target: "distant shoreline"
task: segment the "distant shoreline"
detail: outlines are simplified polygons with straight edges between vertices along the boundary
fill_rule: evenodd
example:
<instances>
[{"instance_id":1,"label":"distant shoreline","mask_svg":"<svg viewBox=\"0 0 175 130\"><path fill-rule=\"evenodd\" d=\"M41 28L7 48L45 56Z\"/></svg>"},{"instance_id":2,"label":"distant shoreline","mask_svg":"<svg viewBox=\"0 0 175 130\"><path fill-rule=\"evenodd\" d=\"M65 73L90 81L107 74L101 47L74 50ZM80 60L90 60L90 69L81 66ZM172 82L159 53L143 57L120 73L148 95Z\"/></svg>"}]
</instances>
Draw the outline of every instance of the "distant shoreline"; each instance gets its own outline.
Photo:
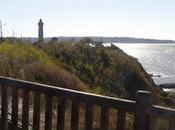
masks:
<instances>
[{"instance_id":1,"label":"distant shoreline","mask_svg":"<svg viewBox=\"0 0 175 130\"><path fill-rule=\"evenodd\" d=\"M104 43L152 43L152 44L156 43L160 44L161 43L175 43L175 40L168 40L152 39L140 38L124 37L104 37L88 36L73 37L59 36L57 37L55 37L53 38L57 38L58 41L65 41L69 40L78 41L84 38L89 38L93 40L94 41ZM36 42L38 39L35 37L23 37L22 39L25 41ZM44 39L46 43L47 42L50 41L53 37L45 37ZM21 38L20 36L19 38Z\"/></svg>"}]
</instances>

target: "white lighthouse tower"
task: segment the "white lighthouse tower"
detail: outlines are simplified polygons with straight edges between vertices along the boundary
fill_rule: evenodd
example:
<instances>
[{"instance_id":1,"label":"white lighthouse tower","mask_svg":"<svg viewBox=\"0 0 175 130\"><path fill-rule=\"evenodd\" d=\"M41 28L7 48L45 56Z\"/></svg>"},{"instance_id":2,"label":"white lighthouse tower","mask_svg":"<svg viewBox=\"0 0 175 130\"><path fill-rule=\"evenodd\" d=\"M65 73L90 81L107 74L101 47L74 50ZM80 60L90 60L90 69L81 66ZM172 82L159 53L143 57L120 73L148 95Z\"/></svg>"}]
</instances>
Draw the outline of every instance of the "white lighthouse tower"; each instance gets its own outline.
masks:
<instances>
[{"instance_id":1,"label":"white lighthouse tower","mask_svg":"<svg viewBox=\"0 0 175 130\"><path fill-rule=\"evenodd\" d=\"M39 43L43 43L44 39L43 32L43 28L44 22L43 24L42 19L40 19L38 25L38 41Z\"/></svg>"}]
</instances>

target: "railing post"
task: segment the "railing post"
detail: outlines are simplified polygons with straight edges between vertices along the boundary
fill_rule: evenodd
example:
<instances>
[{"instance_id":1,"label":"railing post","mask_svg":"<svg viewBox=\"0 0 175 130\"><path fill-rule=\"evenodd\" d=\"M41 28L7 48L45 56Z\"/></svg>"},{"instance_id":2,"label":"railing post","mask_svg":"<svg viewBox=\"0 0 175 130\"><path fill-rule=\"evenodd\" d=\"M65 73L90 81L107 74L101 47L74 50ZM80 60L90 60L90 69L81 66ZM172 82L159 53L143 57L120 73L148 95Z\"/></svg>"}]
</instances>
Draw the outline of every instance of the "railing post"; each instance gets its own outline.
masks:
<instances>
[{"instance_id":1,"label":"railing post","mask_svg":"<svg viewBox=\"0 0 175 130\"><path fill-rule=\"evenodd\" d=\"M7 121L8 117L8 96L7 89L8 91L7 85L6 87L3 83L1 86L1 117L2 115L1 119L0 130L7 130L8 125Z\"/></svg>"},{"instance_id":2,"label":"railing post","mask_svg":"<svg viewBox=\"0 0 175 130\"><path fill-rule=\"evenodd\" d=\"M151 116L152 100L152 96L150 92L144 91L138 91L136 94L136 108L135 119L134 126L135 130L152 130L153 126L151 125L153 125L151 121L152 120Z\"/></svg>"}]
</instances>

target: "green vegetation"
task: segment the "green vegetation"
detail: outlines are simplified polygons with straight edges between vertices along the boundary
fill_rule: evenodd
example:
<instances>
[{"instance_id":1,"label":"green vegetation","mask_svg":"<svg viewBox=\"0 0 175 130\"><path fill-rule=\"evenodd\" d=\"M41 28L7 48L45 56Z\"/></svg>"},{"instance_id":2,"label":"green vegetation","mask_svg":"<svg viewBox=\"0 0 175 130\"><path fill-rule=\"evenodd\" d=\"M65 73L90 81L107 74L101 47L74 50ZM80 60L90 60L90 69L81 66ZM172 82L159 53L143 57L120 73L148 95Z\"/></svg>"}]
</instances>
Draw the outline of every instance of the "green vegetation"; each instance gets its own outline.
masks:
<instances>
[{"instance_id":1,"label":"green vegetation","mask_svg":"<svg viewBox=\"0 0 175 130\"><path fill-rule=\"evenodd\" d=\"M171 99L168 95L157 88L149 74L145 72L143 68L138 61L134 58L126 54L121 50L117 47L113 45L110 47L105 47L100 44L90 44L93 42L89 39L84 39L79 42L68 41L66 42L58 42L55 38L52 41L46 44L33 44L25 43L19 40L12 41L6 40L0 42L0 75L21 79L53 85L82 91L86 91L100 94L131 99L134 99L135 93L138 90L147 90L152 92L154 97L154 103L166 105L172 105ZM133 126L133 116L131 113L127 113L126 120L126 128L130 130ZM100 112L97 106L94 109L95 112L94 117L94 128L98 128L98 124L99 120L96 118L100 116ZM67 125L70 126L68 117L70 117L70 113L71 107L68 101L66 109L67 113L66 118ZM157 120L158 124L157 129L161 129L166 127L167 122L161 120ZM111 118L109 127L114 130L115 124L117 119L116 118ZM110 112L110 116L116 115L118 113L112 109ZM80 109L81 113L79 118L83 117L83 104ZM44 99L41 104L44 106ZM83 125L83 118L81 121ZM57 101L53 102L57 104Z\"/></svg>"},{"instance_id":2,"label":"green vegetation","mask_svg":"<svg viewBox=\"0 0 175 130\"><path fill-rule=\"evenodd\" d=\"M144 71L142 67L136 59L126 54L121 50L117 47L113 45L110 47L104 47L100 44L90 44L93 42L89 39L83 39L79 42L68 41L66 42L57 42L57 40L52 40L51 42L44 44L34 44L24 43L20 41L15 41L11 42L7 40L1 42L0 47L0 75L6 76L38 82L63 87L74 89L82 91L89 91L94 93L125 98L134 99L135 93L138 90L147 90L152 92L154 96L155 103L160 103L160 99L164 102L171 104L171 103L167 94L156 88L156 86L153 81L150 75Z\"/></svg>"},{"instance_id":3,"label":"green vegetation","mask_svg":"<svg viewBox=\"0 0 175 130\"><path fill-rule=\"evenodd\" d=\"M53 85L84 91L88 91L88 88L76 77L62 68L56 64L54 60L41 50L35 47L30 44L24 44L19 42L15 43L17 42L12 43L8 41L5 41L0 44L0 75L22 79L37 82Z\"/></svg>"},{"instance_id":4,"label":"green vegetation","mask_svg":"<svg viewBox=\"0 0 175 130\"><path fill-rule=\"evenodd\" d=\"M88 38L77 43L72 43L71 41L63 42L52 42L45 44L35 45L42 50L58 62L58 64L71 73L80 79L88 86L89 86L92 91L96 93L112 96L122 97L126 98L133 99L137 90L147 90L153 92L155 96L155 102L159 102L159 97L156 96L161 96L157 93L160 93L158 89L156 89L155 85L150 75L146 73L142 67L135 58L129 56L117 47L114 46L110 47L104 47L98 44L94 45L88 44L91 42Z\"/></svg>"}]
</instances>

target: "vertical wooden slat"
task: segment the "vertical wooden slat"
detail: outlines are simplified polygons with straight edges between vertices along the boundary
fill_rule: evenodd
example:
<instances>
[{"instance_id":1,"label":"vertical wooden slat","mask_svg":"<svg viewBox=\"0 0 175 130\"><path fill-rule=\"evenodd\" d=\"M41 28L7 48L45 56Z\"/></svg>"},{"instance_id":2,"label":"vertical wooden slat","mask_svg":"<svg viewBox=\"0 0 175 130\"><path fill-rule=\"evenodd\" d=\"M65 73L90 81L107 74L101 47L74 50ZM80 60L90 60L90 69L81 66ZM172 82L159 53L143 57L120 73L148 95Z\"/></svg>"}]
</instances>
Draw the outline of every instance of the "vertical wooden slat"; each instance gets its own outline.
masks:
<instances>
[{"instance_id":1,"label":"vertical wooden slat","mask_svg":"<svg viewBox=\"0 0 175 130\"><path fill-rule=\"evenodd\" d=\"M57 112L58 116L57 114L57 130L64 130L65 115L65 98L63 97L59 97L59 102Z\"/></svg>"},{"instance_id":2,"label":"vertical wooden slat","mask_svg":"<svg viewBox=\"0 0 175 130\"><path fill-rule=\"evenodd\" d=\"M46 99L45 113L45 130L51 130L52 128L52 96L48 95L47 94Z\"/></svg>"},{"instance_id":3,"label":"vertical wooden slat","mask_svg":"<svg viewBox=\"0 0 175 130\"><path fill-rule=\"evenodd\" d=\"M27 90L23 90L23 100L22 115L22 130L28 130L29 120L29 91Z\"/></svg>"},{"instance_id":4,"label":"vertical wooden slat","mask_svg":"<svg viewBox=\"0 0 175 130\"><path fill-rule=\"evenodd\" d=\"M136 94L136 109L134 123L135 130L150 130L150 128L154 128L150 125L152 125L151 120L152 122L152 117L151 110L153 105L152 103L153 101L151 93L146 91L138 91Z\"/></svg>"},{"instance_id":5,"label":"vertical wooden slat","mask_svg":"<svg viewBox=\"0 0 175 130\"><path fill-rule=\"evenodd\" d=\"M74 97L72 100L72 105L71 118L71 130L78 130L78 126L79 114L79 108L77 99Z\"/></svg>"},{"instance_id":6,"label":"vertical wooden slat","mask_svg":"<svg viewBox=\"0 0 175 130\"><path fill-rule=\"evenodd\" d=\"M85 130L92 130L93 122L93 107L90 103L86 103L86 107L85 116Z\"/></svg>"},{"instance_id":7,"label":"vertical wooden slat","mask_svg":"<svg viewBox=\"0 0 175 130\"><path fill-rule=\"evenodd\" d=\"M122 110L118 110L117 113L117 130L125 130L125 126L126 116L126 112Z\"/></svg>"},{"instance_id":8,"label":"vertical wooden slat","mask_svg":"<svg viewBox=\"0 0 175 130\"><path fill-rule=\"evenodd\" d=\"M3 85L1 87L1 92L2 90L1 95L2 95L1 99L1 103L2 107L1 105L2 109L1 107L2 110L1 111L2 115L1 120L1 127L0 125L1 130L7 130L7 125L8 111L8 102L7 91L7 87Z\"/></svg>"},{"instance_id":9,"label":"vertical wooden slat","mask_svg":"<svg viewBox=\"0 0 175 130\"><path fill-rule=\"evenodd\" d=\"M12 88L12 130L17 130L18 128L18 89L16 88Z\"/></svg>"},{"instance_id":10,"label":"vertical wooden slat","mask_svg":"<svg viewBox=\"0 0 175 130\"><path fill-rule=\"evenodd\" d=\"M175 118L174 120L170 120L169 123L169 129L167 130L175 130Z\"/></svg>"},{"instance_id":11,"label":"vertical wooden slat","mask_svg":"<svg viewBox=\"0 0 175 130\"><path fill-rule=\"evenodd\" d=\"M109 110L106 105L102 105L101 110L101 121L100 126L101 128L99 129L104 130L108 130L109 116Z\"/></svg>"},{"instance_id":12,"label":"vertical wooden slat","mask_svg":"<svg viewBox=\"0 0 175 130\"><path fill-rule=\"evenodd\" d=\"M34 106L33 119L33 129L35 130L39 130L40 126L40 93L39 92L35 92L34 95Z\"/></svg>"},{"instance_id":13,"label":"vertical wooden slat","mask_svg":"<svg viewBox=\"0 0 175 130\"><path fill-rule=\"evenodd\" d=\"M149 121L150 119L148 126L149 124L148 129L151 130L155 130L155 125L156 127L155 123L156 125L156 119L153 115L149 115ZM175 129L174 128L174 130L175 130Z\"/></svg>"}]
</instances>

